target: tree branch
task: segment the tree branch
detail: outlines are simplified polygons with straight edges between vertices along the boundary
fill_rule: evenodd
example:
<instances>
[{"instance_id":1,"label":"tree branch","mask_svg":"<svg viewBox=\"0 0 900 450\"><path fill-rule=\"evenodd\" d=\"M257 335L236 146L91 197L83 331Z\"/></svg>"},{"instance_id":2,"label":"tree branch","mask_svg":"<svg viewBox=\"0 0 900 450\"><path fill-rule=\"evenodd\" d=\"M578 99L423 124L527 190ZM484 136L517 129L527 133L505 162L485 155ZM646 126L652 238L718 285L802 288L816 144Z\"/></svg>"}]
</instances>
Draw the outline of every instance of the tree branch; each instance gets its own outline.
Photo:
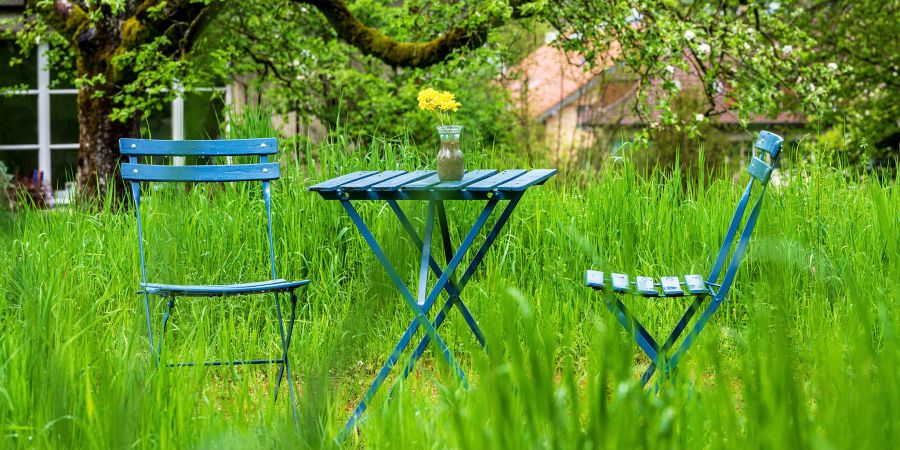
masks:
<instances>
[{"instance_id":1,"label":"tree branch","mask_svg":"<svg viewBox=\"0 0 900 450\"><path fill-rule=\"evenodd\" d=\"M481 46L486 42L490 29L498 24L486 24L472 29L460 28L452 28L439 37L427 42L398 42L376 29L363 24L349 10L344 0L293 0L302 3L306 3L317 8L325 17L340 37L366 54L374 56L394 67L427 67L444 60L455 50L461 48L473 48ZM514 10L513 17L524 17L519 8L526 1L515 1L510 3Z\"/></svg>"},{"instance_id":2,"label":"tree branch","mask_svg":"<svg viewBox=\"0 0 900 450\"><path fill-rule=\"evenodd\" d=\"M55 30L63 35L71 41L74 42L81 27L88 22L87 16L82 8L78 5L66 0L56 0L52 2L45 2L34 0L28 2L37 13L41 15Z\"/></svg>"},{"instance_id":3,"label":"tree branch","mask_svg":"<svg viewBox=\"0 0 900 450\"><path fill-rule=\"evenodd\" d=\"M174 50L185 50L180 47L185 44L190 44L195 40L190 35L195 26L206 21L200 19L206 9L210 6L206 3L187 0L147 0L138 5L133 15L123 22L122 29L122 48L133 48L158 36L176 33L173 37Z\"/></svg>"}]
</instances>

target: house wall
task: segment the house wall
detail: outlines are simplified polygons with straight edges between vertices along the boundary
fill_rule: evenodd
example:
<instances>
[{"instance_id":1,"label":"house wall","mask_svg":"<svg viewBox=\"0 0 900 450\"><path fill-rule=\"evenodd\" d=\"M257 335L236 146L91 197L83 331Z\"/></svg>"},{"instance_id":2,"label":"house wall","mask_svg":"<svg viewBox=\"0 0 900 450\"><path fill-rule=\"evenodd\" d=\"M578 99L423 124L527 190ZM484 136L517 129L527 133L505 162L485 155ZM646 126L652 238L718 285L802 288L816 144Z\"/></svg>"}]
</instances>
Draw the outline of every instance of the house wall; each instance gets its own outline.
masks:
<instances>
[{"instance_id":1,"label":"house wall","mask_svg":"<svg viewBox=\"0 0 900 450\"><path fill-rule=\"evenodd\" d=\"M588 130L578 126L578 103L572 103L562 108L554 114L546 118L543 124L544 128L544 141L554 160L562 165L575 160L578 156L579 150L591 146L594 142L593 134Z\"/></svg>"}]
</instances>

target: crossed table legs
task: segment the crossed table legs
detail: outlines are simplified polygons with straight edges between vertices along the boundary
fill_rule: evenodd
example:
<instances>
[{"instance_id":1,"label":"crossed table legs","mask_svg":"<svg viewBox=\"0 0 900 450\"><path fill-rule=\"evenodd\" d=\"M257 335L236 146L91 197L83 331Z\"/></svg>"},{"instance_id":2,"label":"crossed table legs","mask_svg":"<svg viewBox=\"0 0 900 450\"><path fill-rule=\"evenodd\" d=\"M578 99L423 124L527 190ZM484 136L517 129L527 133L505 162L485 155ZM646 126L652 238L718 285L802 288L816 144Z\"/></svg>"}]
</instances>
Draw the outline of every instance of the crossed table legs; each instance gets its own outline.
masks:
<instances>
[{"instance_id":1,"label":"crossed table legs","mask_svg":"<svg viewBox=\"0 0 900 450\"><path fill-rule=\"evenodd\" d=\"M468 383L462 370L446 344L437 332L452 307L457 306L478 342L484 347L484 337L477 323L459 296L461 292L482 261L518 203L521 196L511 198L501 214L492 227L458 282L455 281L454 273L499 202L496 198L490 198L456 252L452 246L443 200L429 200L424 234L421 239L396 200L387 200L389 205L416 246L422 249L417 296L413 296L394 267L387 258L380 246L348 199L342 199L341 203L400 292L403 298L414 312L415 317L412 321L348 421L340 437L342 441L349 435L366 409L369 403L383 383L420 326L424 326L426 334L415 349L401 375L404 380L411 372L416 362L433 339L443 355L466 388ZM435 211L437 212L447 266L442 270L431 254L431 238L434 226ZM447 291L448 297L433 322L428 319L428 314L442 291ZM426 290L429 269L439 278L431 290Z\"/></svg>"}]
</instances>

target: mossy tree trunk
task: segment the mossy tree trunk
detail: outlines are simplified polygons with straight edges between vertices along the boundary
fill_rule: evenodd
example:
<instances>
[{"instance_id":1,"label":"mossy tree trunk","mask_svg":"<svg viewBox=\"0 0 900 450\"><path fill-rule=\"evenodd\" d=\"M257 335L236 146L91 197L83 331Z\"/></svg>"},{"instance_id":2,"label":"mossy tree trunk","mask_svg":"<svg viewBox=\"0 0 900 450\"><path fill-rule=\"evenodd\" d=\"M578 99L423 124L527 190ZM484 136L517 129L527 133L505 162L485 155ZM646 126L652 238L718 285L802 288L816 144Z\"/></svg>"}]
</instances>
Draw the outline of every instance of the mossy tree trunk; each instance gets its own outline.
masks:
<instances>
[{"instance_id":1,"label":"mossy tree trunk","mask_svg":"<svg viewBox=\"0 0 900 450\"><path fill-rule=\"evenodd\" d=\"M116 121L109 118L116 106L111 96L105 94L116 88L112 85L97 87L83 87L79 89L77 102L80 142L77 160L77 181L79 188L79 195L89 198L105 195L115 185L115 193L120 196L127 192L120 181L119 166L122 158L118 145L119 138L138 136L140 120L137 116L124 121Z\"/></svg>"},{"instance_id":2,"label":"mossy tree trunk","mask_svg":"<svg viewBox=\"0 0 900 450\"><path fill-rule=\"evenodd\" d=\"M103 81L90 84L84 84L79 88L77 103L80 142L77 160L77 182L82 198L99 198L111 191L120 197L127 192L121 180L119 169L122 157L118 147L118 139L124 137L135 137L139 135L140 118L136 116L123 121L110 119L114 110L122 105L116 103L115 94L134 77L129 71L116 70L112 62L113 56L123 49L122 40L122 21L117 17L111 15L93 23L91 27L84 27L75 39L76 65L78 78Z\"/></svg>"}]
</instances>

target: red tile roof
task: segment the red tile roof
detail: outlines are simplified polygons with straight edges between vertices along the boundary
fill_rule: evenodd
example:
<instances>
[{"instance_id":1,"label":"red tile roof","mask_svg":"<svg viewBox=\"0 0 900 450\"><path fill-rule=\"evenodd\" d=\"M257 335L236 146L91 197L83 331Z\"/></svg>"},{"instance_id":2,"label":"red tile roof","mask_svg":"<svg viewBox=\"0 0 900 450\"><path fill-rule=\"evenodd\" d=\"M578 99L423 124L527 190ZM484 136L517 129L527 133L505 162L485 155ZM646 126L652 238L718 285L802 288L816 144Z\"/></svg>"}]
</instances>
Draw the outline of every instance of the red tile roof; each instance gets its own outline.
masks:
<instances>
[{"instance_id":1,"label":"red tile roof","mask_svg":"<svg viewBox=\"0 0 900 450\"><path fill-rule=\"evenodd\" d=\"M611 77L607 79L601 75L615 65L620 52L620 48L615 47L604 53L600 64L596 64L592 70L585 70L585 58L576 52L567 52L549 45L544 45L537 49L512 69L511 73L516 77L506 85L518 107L525 109L529 117L540 120L589 92L597 97L582 103L586 106L579 114L579 125L644 125L643 121L634 113L635 97L637 83L634 79ZM709 119L724 124L739 124L739 118L729 107L731 101L721 94L714 99L715 111ZM683 91L701 91L703 87L701 78L693 68L688 72L676 68L673 77ZM790 112L782 112L773 118L762 115L751 117L751 124L801 124L807 121L803 115ZM651 83L650 104L657 96L651 91L663 88L660 79ZM651 119L659 116L659 111L652 111Z\"/></svg>"},{"instance_id":2,"label":"red tile roof","mask_svg":"<svg viewBox=\"0 0 900 450\"><path fill-rule=\"evenodd\" d=\"M510 70L515 78L507 84L518 107L527 109L529 117L537 118L558 106L572 96L580 96L593 79L614 63L613 59L619 52L607 52L607 60L590 70L586 69L584 57L575 52L568 52L549 45L543 45Z\"/></svg>"}]
</instances>

